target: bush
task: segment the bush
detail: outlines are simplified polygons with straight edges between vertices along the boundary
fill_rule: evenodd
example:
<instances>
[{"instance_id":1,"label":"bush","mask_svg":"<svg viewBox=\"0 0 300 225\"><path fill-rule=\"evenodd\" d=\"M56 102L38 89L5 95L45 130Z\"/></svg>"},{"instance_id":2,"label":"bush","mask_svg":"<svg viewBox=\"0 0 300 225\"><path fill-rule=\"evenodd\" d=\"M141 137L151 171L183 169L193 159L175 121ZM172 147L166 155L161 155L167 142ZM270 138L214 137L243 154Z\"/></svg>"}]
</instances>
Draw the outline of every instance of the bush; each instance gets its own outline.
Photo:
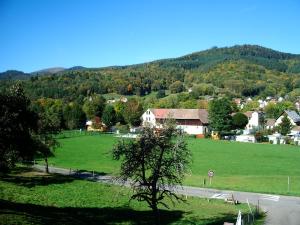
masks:
<instances>
[{"instance_id":1,"label":"bush","mask_svg":"<svg viewBox=\"0 0 300 225\"><path fill-rule=\"evenodd\" d=\"M123 125L119 123L117 124L116 125L116 129L119 130L120 133L129 133L129 126L127 125Z\"/></svg>"},{"instance_id":2,"label":"bush","mask_svg":"<svg viewBox=\"0 0 300 225\"><path fill-rule=\"evenodd\" d=\"M267 136L265 136L263 132L257 132L255 133L255 137L258 143L259 142L268 142L268 140Z\"/></svg>"}]
</instances>

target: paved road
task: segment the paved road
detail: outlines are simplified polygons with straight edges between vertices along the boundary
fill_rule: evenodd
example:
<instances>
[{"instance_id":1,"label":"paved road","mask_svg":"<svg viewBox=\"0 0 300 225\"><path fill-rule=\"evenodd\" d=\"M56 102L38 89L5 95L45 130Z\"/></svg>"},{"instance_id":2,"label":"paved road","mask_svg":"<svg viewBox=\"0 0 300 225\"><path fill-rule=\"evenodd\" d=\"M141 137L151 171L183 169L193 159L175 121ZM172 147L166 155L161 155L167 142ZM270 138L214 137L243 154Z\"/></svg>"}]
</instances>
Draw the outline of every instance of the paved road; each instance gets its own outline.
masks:
<instances>
[{"instance_id":1,"label":"paved road","mask_svg":"<svg viewBox=\"0 0 300 225\"><path fill-rule=\"evenodd\" d=\"M248 200L249 204L258 205L267 215L265 225L300 225L300 197L285 196L279 195L271 195L267 194L232 191L222 190L194 187L185 186L181 187L176 187L175 190L177 192L184 195L191 196L203 197L217 199L223 199L227 198L233 194L235 200L246 204ZM84 179L93 180L99 182L112 183L117 184L121 184L114 177L110 176L105 176L101 175L93 174L89 172L78 172L70 170L59 168L49 167L50 173L57 173L67 175L74 175ZM44 166L39 165L35 165L34 168L44 171ZM129 182L124 185L128 186Z\"/></svg>"}]
</instances>

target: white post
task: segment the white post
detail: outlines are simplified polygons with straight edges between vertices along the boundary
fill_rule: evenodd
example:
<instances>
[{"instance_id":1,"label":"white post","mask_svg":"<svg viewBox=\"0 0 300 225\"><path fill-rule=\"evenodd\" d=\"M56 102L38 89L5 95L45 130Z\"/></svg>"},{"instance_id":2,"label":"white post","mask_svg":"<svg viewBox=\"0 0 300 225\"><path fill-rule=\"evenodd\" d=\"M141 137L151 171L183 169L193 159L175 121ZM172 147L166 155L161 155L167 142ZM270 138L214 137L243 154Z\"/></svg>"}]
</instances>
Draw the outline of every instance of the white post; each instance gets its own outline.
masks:
<instances>
[{"instance_id":1,"label":"white post","mask_svg":"<svg viewBox=\"0 0 300 225\"><path fill-rule=\"evenodd\" d=\"M290 176L288 176L288 192L290 192Z\"/></svg>"}]
</instances>

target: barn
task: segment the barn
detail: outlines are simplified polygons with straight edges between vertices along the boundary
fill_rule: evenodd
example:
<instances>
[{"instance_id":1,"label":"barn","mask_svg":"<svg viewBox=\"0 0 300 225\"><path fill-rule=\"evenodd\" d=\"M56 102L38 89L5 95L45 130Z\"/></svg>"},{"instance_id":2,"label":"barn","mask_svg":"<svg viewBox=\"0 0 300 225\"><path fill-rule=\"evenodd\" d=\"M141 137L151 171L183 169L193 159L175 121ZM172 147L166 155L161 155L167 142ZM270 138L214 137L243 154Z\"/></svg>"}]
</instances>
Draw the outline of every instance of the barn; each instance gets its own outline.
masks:
<instances>
[{"instance_id":1,"label":"barn","mask_svg":"<svg viewBox=\"0 0 300 225\"><path fill-rule=\"evenodd\" d=\"M143 126L150 126L160 128L164 122L168 119L173 119L176 121L177 127L188 134L199 135L205 135L208 131L208 111L205 109L156 109L152 108L147 110L143 113L142 118Z\"/></svg>"}]
</instances>

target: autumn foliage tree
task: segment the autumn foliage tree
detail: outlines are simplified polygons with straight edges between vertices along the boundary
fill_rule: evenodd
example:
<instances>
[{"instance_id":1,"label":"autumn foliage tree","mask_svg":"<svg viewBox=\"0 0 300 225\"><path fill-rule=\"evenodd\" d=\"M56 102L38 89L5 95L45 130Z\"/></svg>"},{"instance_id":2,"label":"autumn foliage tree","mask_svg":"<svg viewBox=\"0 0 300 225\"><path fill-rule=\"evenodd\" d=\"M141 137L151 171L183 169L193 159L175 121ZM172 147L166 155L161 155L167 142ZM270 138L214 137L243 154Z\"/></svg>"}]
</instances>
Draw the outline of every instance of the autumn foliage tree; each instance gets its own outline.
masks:
<instances>
[{"instance_id":1,"label":"autumn foliage tree","mask_svg":"<svg viewBox=\"0 0 300 225\"><path fill-rule=\"evenodd\" d=\"M138 100L134 98L133 99L129 99L125 106L123 113L124 118L126 123L127 123L133 126L139 125L141 121L140 120L141 115L143 114L143 110L142 103Z\"/></svg>"}]
</instances>

